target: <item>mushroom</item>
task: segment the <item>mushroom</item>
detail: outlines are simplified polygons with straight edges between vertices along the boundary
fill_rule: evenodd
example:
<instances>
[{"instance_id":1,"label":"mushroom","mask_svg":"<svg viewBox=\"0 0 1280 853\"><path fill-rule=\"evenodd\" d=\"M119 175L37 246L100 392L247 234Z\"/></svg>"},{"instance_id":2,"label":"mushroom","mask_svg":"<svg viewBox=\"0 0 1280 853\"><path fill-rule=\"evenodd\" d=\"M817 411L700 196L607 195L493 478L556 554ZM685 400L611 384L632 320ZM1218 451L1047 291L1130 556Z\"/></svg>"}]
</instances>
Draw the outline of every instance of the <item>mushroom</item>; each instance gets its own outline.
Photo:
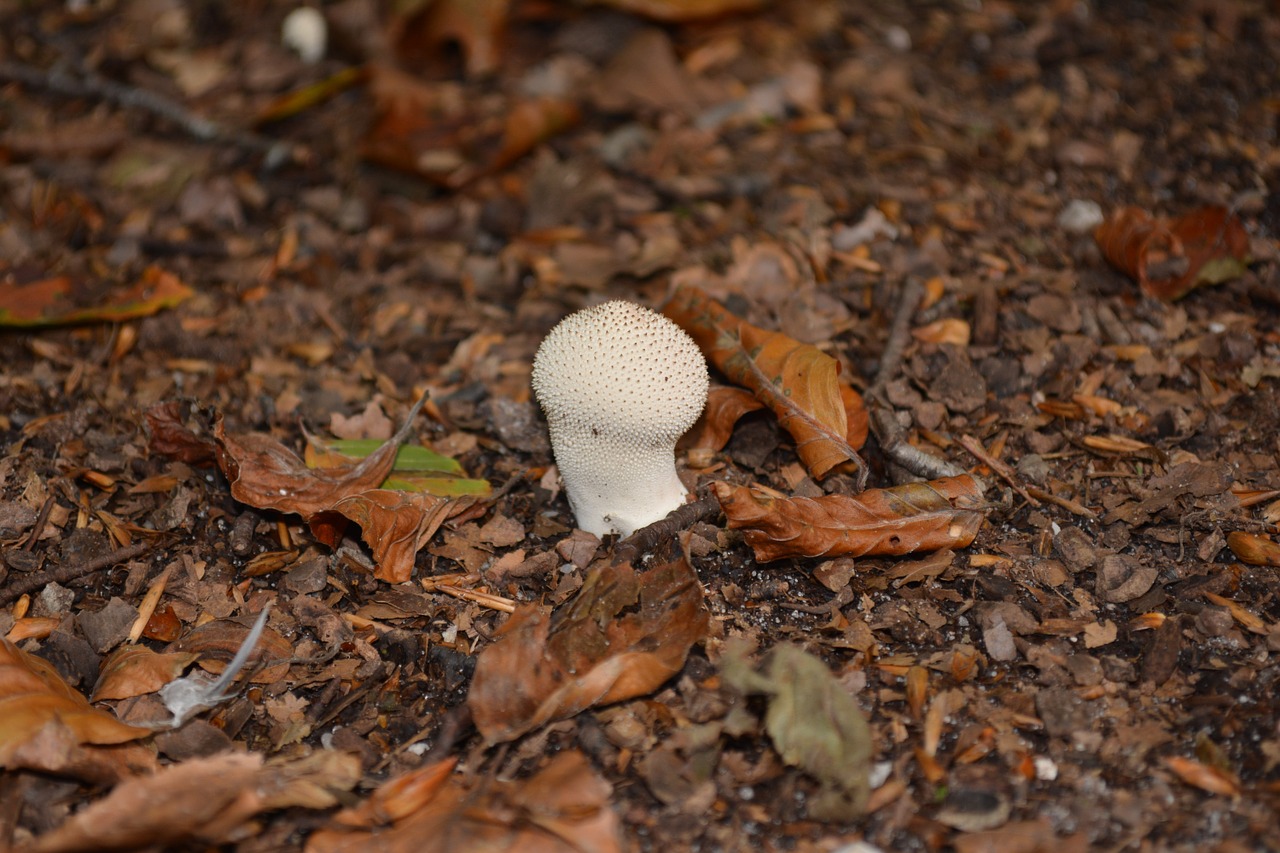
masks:
<instances>
[{"instance_id":1,"label":"mushroom","mask_svg":"<svg viewBox=\"0 0 1280 853\"><path fill-rule=\"evenodd\" d=\"M688 491L676 473L674 450L677 440L694 424L705 406L709 382L707 365L696 343L677 324L650 309L626 301L612 301L571 314L555 326L540 345L533 364L532 386L548 421L552 448L578 528L600 536L615 532L624 536L663 517L686 502Z\"/></svg>"}]
</instances>

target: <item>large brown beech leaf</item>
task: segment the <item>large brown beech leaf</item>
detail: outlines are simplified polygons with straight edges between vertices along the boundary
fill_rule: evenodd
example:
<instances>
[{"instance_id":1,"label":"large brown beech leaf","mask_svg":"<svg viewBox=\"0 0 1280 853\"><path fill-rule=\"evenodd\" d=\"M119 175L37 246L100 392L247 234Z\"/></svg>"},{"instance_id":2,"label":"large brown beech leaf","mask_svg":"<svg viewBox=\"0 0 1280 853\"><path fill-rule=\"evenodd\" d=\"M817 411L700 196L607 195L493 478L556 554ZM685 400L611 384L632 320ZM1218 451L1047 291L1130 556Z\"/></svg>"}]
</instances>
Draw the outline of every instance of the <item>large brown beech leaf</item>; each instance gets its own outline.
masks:
<instances>
[{"instance_id":1,"label":"large brown beech leaf","mask_svg":"<svg viewBox=\"0 0 1280 853\"><path fill-rule=\"evenodd\" d=\"M983 520L983 489L970 474L884 489L869 489L856 496L830 495L817 498L786 498L758 486L749 487L718 483L712 486L731 528L746 530L745 537L760 562L793 557L816 557L886 555L897 556L923 551L963 547L971 544Z\"/></svg>"},{"instance_id":2,"label":"large brown beech leaf","mask_svg":"<svg viewBox=\"0 0 1280 853\"><path fill-rule=\"evenodd\" d=\"M576 596L553 610L534 605L520 606L498 633L496 642L480 653L468 699L476 727L490 743L509 741L549 721L570 717L586 709L649 693L681 670L690 647L705 636L709 625L699 581L684 557L639 573L629 563L611 564L596 562Z\"/></svg>"},{"instance_id":3,"label":"large brown beech leaf","mask_svg":"<svg viewBox=\"0 0 1280 853\"><path fill-rule=\"evenodd\" d=\"M1142 208L1124 207L1096 227L1094 237L1104 255L1113 266L1137 280L1145 294L1167 301L1177 300L1199 285L1220 283L1243 274L1247 263L1249 248L1248 235L1238 217L1226 208L1219 206L1206 206L1173 220L1154 219Z\"/></svg>"},{"instance_id":4,"label":"large brown beech leaf","mask_svg":"<svg viewBox=\"0 0 1280 853\"><path fill-rule=\"evenodd\" d=\"M699 345L705 355L730 380L746 388L773 411L796 442L796 451L811 474L819 480L843 462L852 462L858 470L860 480L865 480L866 467L856 451L866 436L866 414L859 394L839 379L839 362L815 347L801 343L781 333L766 331L743 321L697 288L679 287L663 312L686 330Z\"/></svg>"}]
</instances>

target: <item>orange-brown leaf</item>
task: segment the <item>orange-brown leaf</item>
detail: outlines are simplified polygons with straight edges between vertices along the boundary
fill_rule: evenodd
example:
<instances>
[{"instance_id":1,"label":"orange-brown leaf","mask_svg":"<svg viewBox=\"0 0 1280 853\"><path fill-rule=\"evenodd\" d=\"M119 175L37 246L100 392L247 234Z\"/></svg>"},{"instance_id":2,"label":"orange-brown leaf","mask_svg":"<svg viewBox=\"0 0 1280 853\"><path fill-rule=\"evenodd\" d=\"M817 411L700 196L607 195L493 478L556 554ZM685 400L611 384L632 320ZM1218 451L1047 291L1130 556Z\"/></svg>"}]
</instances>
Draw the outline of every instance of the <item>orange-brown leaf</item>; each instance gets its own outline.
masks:
<instances>
[{"instance_id":1,"label":"orange-brown leaf","mask_svg":"<svg viewBox=\"0 0 1280 853\"><path fill-rule=\"evenodd\" d=\"M1262 565L1280 567L1280 545L1270 538L1241 531L1235 531L1227 535L1227 545L1236 557L1246 563L1254 565Z\"/></svg>"},{"instance_id":2,"label":"orange-brown leaf","mask_svg":"<svg viewBox=\"0 0 1280 853\"><path fill-rule=\"evenodd\" d=\"M244 643L251 629L229 619L219 619L197 626L166 648L166 654L193 653L199 656L200 666L210 672L221 673L227 663L231 661ZM257 683L272 683L280 680L286 675L294 647L278 632L268 626L262 633L251 659L264 667L253 675L252 680Z\"/></svg>"},{"instance_id":3,"label":"orange-brown leaf","mask_svg":"<svg viewBox=\"0 0 1280 853\"><path fill-rule=\"evenodd\" d=\"M752 11L763 6L766 0L593 0L598 4L608 6L631 13L667 22L682 22L714 18L740 12Z\"/></svg>"},{"instance_id":4,"label":"orange-brown leaf","mask_svg":"<svg viewBox=\"0 0 1280 853\"><path fill-rule=\"evenodd\" d=\"M143 646L126 645L115 651L102 665L99 677L92 694L92 701L132 698L154 692L175 679L199 656L197 652L183 652L168 654L157 653Z\"/></svg>"},{"instance_id":5,"label":"orange-brown leaf","mask_svg":"<svg viewBox=\"0 0 1280 853\"><path fill-rule=\"evenodd\" d=\"M0 281L0 326L37 327L94 322L117 322L152 315L165 308L174 307L193 295L194 291L173 275L155 267L148 267L139 280L130 285L100 293L101 285L76 282L64 276L23 284Z\"/></svg>"},{"instance_id":6,"label":"orange-brown leaf","mask_svg":"<svg viewBox=\"0 0 1280 853\"><path fill-rule=\"evenodd\" d=\"M373 489L334 502L332 510L360 526L362 537L370 546L376 563L375 576L391 583L402 583L411 579L417 553L435 533L443 521L471 504L469 499L448 499L423 493ZM319 538L324 539L324 517L320 515L312 525Z\"/></svg>"},{"instance_id":7,"label":"orange-brown leaf","mask_svg":"<svg viewBox=\"0 0 1280 853\"><path fill-rule=\"evenodd\" d=\"M793 557L896 555L966 546L973 541L984 517L981 508L983 493L978 481L969 474L885 489L869 489L856 496L830 495L813 499L777 497L762 488L716 483L713 488L732 529L746 529L745 537L760 562Z\"/></svg>"},{"instance_id":8,"label":"orange-brown leaf","mask_svg":"<svg viewBox=\"0 0 1280 853\"><path fill-rule=\"evenodd\" d=\"M1210 793L1233 797L1240 794L1240 782L1229 772L1207 765L1195 760L1179 756L1169 756L1164 759L1165 764L1185 783Z\"/></svg>"},{"instance_id":9,"label":"orange-brown leaf","mask_svg":"<svg viewBox=\"0 0 1280 853\"><path fill-rule=\"evenodd\" d=\"M715 385L709 389L707 403L699 423L692 438L691 446L705 450L716 451L723 449L730 439L737 421L750 412L764 408L764 404L748 391L735 387Z\"/></svg>"},{"instance_id":10,"label":"orange-brown leaf","mask_svg":"<svg viewBox=\"0 0 1280 853\"><path fill-rule=\"evenodd\" d=\"M732 381L750 390L778 416L780 424L795 438L797 453L811 474L820 480L838 465L850 460L865 477L865 466L850 441L850 415L845 406L846 393L838 377L840 363L811 345L801 343L780 333L766 331L743 321L695 287L679 287L664 312L692 336L709 360Z\"/></svg>"},{"instance_id":11,"label":"orange-brown leaf","mask_svg":"<svg viewBox=\"0 0 1280 853\"><path fill-rule=\"evenodd\" d=\"M566 718L593 707L649 693L681 670L690 647L704 636L709 625L697 576L684 558L638 573L627 562L614 566L598 563L574 598L552 611L532 604L519 607L499 632L497 641L480 653L468 699L476 726L489 743L509 741L549 721Z\"/></svg>"},{"instance_id":12,"label":"orange-brown leaf","mask_svg":"<svg viewBox=\"0 0 1280 853\"><path fill-rule=\"evenodd\" d=\"M1199 285L1219 283L1242 274L1248 258L1248 235L1238 217L1223 206L1206 206L1172 221L1152 218L1146 211L1135 207L1124 207L1096 227L1094 237L1107 260L1115 267L1138 281L1144 293L1168 301L1177 300Z\"/></svg>"},{"instance_id":13,"label":"orange-brown leaf","mask_svg":"<svg viewBox=\"0 0 1280 853\"><path fill-rule=\"evenodd\" d=\"M109 713L93 708L85 697L68 685L50 664L23 651L7 640L0 640L0 767L10 767L15 755L49 724L63 725L72 732L76 743L101 745L125 743L151 734L150 730L124 724Z\"/></svg>"}]
</instances>

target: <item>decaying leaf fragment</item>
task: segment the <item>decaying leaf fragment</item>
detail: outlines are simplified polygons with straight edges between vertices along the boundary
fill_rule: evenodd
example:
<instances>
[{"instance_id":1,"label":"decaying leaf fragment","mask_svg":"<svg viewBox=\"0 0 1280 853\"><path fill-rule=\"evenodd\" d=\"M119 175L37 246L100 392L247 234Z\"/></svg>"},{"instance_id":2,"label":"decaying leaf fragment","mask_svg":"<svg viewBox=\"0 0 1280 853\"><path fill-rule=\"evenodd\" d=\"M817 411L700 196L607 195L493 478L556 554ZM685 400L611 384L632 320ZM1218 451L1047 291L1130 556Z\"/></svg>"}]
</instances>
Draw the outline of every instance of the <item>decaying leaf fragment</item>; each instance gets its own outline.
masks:
<instances>
[{"instance_id":1,"label":"decaying leaf fragment","mask_svg":"<svg viewBox=\"0 0 1280 853\"><path fill-rule=\"evenodd\" d=\"M305 853L449 853L461 850L520 853L527 851L574 851L578 853L614 853L621 850L617 818L608 803L612 789L579 751L565 751L554 756L543 769L527 779L489 781L481 790L476 787L477 778L454 775L455 758L429 765L388 781L359 806L336 814L330 825L309 836Z\"/></svg>"},{"instance_id":2,"label":"decaying leaf fragment","mask_svg":"<svg viewBox=\"0 0 1280 853\"><path fill-rule=\"evenodd\" d=\"M839 362L815 347L801 343L781 333L767 331L744 322L697 288L685 286L679 288L663 312L688 332L709 360L731 380L746 388L773 411L796 442L796 451L811 474L819 480L843 462L852 462L864 480L866 468L857 452L867 436L867 415L859 394L839 379Z\"/></svg>"},{"instance_id":3,"label":"decaying leaf fragment","mask_svg":"<svg viewBox=\"0 0 1280 853\"><path fill-rule=\"evenodd\" d=\"M330 751L321 751L302 758L264 763L260 754L233 752L189 760L119 785L107 796L80 811L62 825L38 838L29 853L75 853L82 851L156 849L195 840L214 844L232 839L253 816L266 810L290 807L327 808L337 804L334 792L351 789L360 779L359 759L352 755Z\"/></svg>"},{"instance_id":4,"label":"decaying leaf fragment","mask_svg":"<svg viewBox=\"0 0 1280 853\"><path fill-rule=\"evenodd\" d=\"M791 557L817 557L885 555L899 556L915 552L964 547L972 542L984 518L983 490L978 480L969 474L883 489L869 489L855 496L829 495L817 498L785 498L759 486L748 487L716 482L712 488L732 528L745 530L746 541L753 549L757 560L763 562Z\"/></svg>"},{"instance_id":5,"label":"decaying leaf fragment","mask_svg":"<svg viewBox=\"0 0 1280 853\"><path fill-rule=\"evenodd\" d=\"M764 725L782 760L815 778L821 787L808 801L808 814L815 820L848 822L864 814L869 794L869 771L872 754L870 729L858 704L821 660L792 645L780 645L774 649L766 666L757 673L742 655L726 654L723 675L726 685L742 694L764 694L770 697Z\"/></svg>"},{"instance_id":6,"label":"decaying leaf fragment","mask_svg":"<svg viewBox=\"0 0 1280 853\"><path fill-rule=\"evenodd\" d=\"M1249 249L1248 235L1238 217L1224 206L1206 206L1173 220L1155 219L1139 207L1124 207L1096 227L1094 234L1095 240L1106 258L1113 266L1137 280L1145 294L1168 301L1177 300L1201 284L1216 284L1242 275L1248 263Z\"/></svg>"},{"instance_id":7,"label":"decaying leaf fragment","mask_svg":"<svg viewBox=\"0 0 1280 853\"><path fill-rule=\"evenodd\" d=\"M691 646L705 636L709 625L701 585L684 557L639 573L627 562L615 566L596 562L576 596L553 611L534 605L520 606L499 631L495 643L480 652L468 700L476 727L489 743L506 742L550 721L570 717L586 709L649 693L680 671Z\"/></svg>"},{"instance_id":8,"label":"decaying leaf fragment","mask_svg":"<svg viewBox=\"0 0 1280 853\"><path fill-rule=\"evenodd\" d=\"M82 761L71 753L86 745L117 745L149 736L151 730L122 723L109 713L92 707L83 695L68 685L50 664L21 650L9 640L0 640L0 768L24 767L90 777L102 782L103 769L86 756ZM38 742L42 737L49 744L57 742L57 750L42 750ZM57 765L47 760L47 752L59 752Z\"/></svg>"}]
</instances>

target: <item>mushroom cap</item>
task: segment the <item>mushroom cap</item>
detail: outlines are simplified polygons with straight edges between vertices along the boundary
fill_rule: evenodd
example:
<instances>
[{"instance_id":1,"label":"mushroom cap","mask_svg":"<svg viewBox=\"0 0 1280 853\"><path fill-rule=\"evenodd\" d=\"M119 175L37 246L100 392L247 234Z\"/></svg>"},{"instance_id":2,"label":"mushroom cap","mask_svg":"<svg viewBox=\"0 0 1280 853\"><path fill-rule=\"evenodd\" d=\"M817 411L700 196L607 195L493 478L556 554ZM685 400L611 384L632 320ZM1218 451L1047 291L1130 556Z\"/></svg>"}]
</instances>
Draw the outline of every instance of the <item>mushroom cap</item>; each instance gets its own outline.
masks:
<instances>
[{"instance_id":1,"label":"mushroom cap","mask_svg":"<svg viewBox=\"0 0 1280 853\"><path fill-rule=\"evenodd\" d=\"M619 443L671 450L680 436L694 424L705 406L709 381L707 365L696 343L673 320L640 305L624 301L611 301L573 313L556 325L540 345L533 364L532 386L552 428L553 440L569 431L610 444Z\"/></svg>"}]
</instances>

